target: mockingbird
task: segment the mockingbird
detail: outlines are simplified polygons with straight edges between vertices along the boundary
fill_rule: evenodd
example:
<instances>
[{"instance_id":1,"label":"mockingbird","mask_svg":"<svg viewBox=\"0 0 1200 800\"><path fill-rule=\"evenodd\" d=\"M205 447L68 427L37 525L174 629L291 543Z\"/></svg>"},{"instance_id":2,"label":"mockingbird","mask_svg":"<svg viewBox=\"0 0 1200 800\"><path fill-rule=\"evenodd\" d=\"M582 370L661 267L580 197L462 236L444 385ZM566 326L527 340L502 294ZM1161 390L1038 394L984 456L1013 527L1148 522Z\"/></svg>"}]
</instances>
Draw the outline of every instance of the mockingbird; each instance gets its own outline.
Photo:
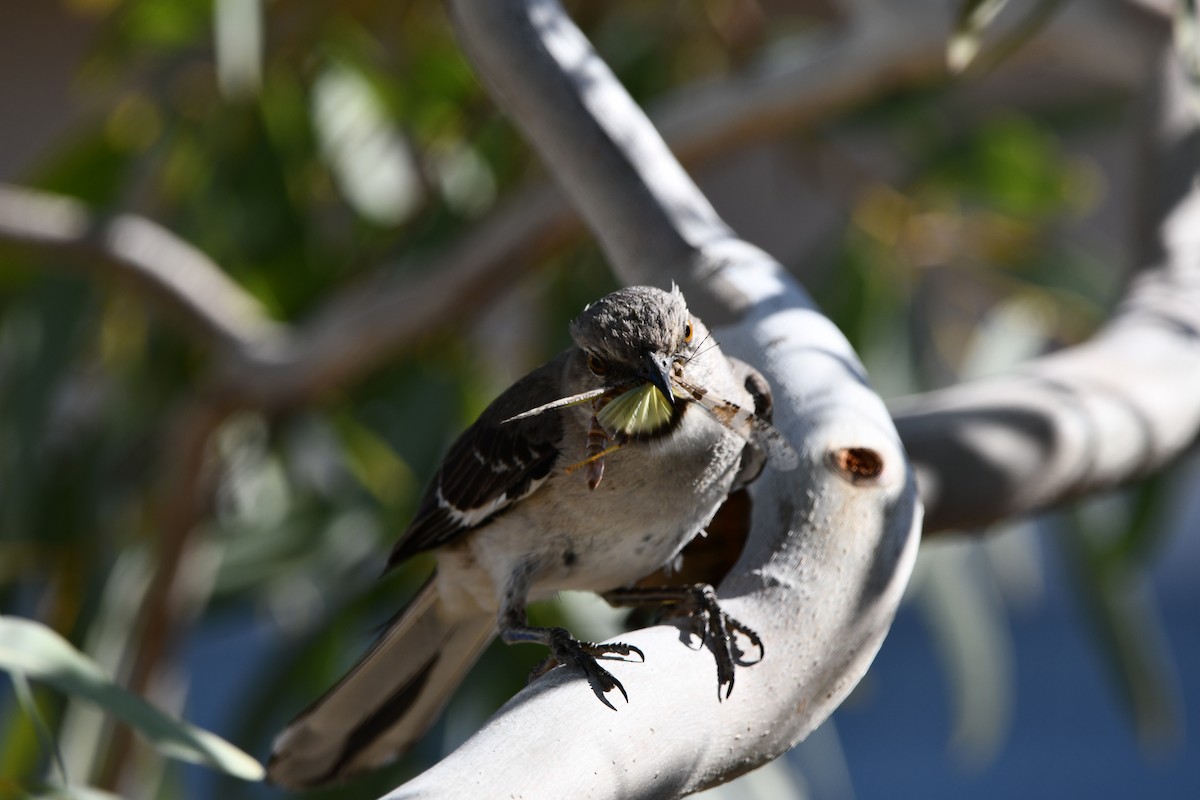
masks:
<instances>
[{"instance_id":1,"label":"mockingbird","mask_svg":"<svg viewBox=\"0 0 1200 800\"><path fill-rule=\"evenodd\" d=\"M603 703L611 689L626 690L596 659L644 657L633 645L578 642L565 629L531 627L526 619L526 603L565 590L595 590L616 604L663 603L690 618L693 632L712 649L718 665L718 691L731 692L735 664L750 664L736 641L739 635L763 652L757 634L721 612L709 585L657 590L626 587L674 560L686 543L705 527L730 490L756 477L766 457L785 468L794 466L795 454L763 417L769 412L769 388L756 370L723 355L701 322L689 314L681 291L630 286L589 305L570 327L575 345L521 379L496 399L450 448L413 519L391 553L388 568L421 551L433 550L438 570L345 678L293 721L277 738L269 767L270 780L294 788L323 785L384 764L408 749L431 725L466 672L498 631L505 643L540 643L551 652L534 677L559 664L580 670Z\"/></svg>"}]
</instances>

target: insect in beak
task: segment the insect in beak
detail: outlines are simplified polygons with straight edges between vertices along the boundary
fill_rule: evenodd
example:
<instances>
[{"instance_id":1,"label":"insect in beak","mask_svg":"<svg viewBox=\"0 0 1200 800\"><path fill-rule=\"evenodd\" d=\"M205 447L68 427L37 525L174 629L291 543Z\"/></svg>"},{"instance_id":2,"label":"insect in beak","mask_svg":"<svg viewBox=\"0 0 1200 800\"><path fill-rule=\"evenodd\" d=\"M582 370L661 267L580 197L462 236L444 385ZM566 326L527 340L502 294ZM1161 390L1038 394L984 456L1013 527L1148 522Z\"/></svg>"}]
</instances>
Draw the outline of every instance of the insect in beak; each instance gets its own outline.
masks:
<instances>
[{"instance_id":1,"label":"insect in beak","mask_svg":"<svg viewBox=\"0 0 1200 800\"><path fill-rule=\"evenodd\" d=\"M656 387L670 405L674 405L675 398L671 383L672 362L669 357L658 353L648 352L643 357L643 367L641 376Z\"/></svg>"}]
</instances>

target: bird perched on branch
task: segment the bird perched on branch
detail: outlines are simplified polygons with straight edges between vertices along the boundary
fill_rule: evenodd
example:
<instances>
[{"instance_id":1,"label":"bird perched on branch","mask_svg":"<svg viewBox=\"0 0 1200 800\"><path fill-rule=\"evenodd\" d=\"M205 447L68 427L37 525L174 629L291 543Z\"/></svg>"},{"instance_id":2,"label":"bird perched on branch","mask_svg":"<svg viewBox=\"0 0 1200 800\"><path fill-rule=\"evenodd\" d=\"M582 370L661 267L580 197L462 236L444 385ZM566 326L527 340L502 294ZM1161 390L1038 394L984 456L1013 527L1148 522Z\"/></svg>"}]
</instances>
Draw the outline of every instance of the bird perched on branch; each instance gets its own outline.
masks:
<instances>
[{"instance_id":1,"label":"bird perched on branch","mask_svg":"<svg viewBox=\"0 0 1200 800\"><path fill-rule=\"evenodd\" d=\"M560 664L579 671L605 705L611 690L626 691L597 659L645 657L639 649L622 643L597 644L575 640L566 629L529 626L525 604L563 590L592 590L619 604L663 603L690 619L693 629L717 660L718 691L732 691L735 665L749 664L738 638L763 651L755 633L721 612L711 586L629 588L635 581L672 562L686 543L704 528L731 489L757 477L765 458L784 469L796 465L796 454L765 419L771 405L768 385L754 368L724 356L701 322L689 314L681 291L630 286L589 305L570 326L574 345L521 379L496 399L448 450L412 521L390 554L389 567L427 549L436 553L437 571L349 673L278 736L269 766L270 780L294 788L324 785L389 762L405 751L429 728L462 678L497 632L506 643L537 643L549 649L549 658L533 672L535 677Z\"/></svg>"}]
</instances>

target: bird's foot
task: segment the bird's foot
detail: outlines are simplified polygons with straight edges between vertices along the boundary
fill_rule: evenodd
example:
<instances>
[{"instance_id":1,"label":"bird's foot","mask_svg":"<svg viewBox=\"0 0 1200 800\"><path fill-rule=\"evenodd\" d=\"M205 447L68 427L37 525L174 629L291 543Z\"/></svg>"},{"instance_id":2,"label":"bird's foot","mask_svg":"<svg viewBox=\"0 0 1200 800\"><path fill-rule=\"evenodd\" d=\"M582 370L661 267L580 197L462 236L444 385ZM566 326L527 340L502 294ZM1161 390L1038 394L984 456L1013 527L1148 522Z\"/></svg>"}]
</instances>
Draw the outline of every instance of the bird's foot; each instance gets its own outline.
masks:
<instances>
[{"instance_id":1,"label":"bird's foot","mask_svg":"<svg viewBox=\"0 0 1200 800\"><path fill-rule=\"evenodd\" d=\"M713 654L717 665L718 697L729 698L734 685L736 667L752 665L761 661L765 654L763 642L756 632L722 610L714 589L709 584L697 584L692 586L661 588L635 588L616 590L604 595L614 605L662 603L666 617L683 617L686 631L700 641L700 647L707 647ZM750 660L739 644L739 633L758 654Z\"/></svg>"},{"instance_id":2,"label":"bird's foot","mask_svg":"<svg viewBox=\"0 0 1200 800\"><path fill-rule=\"evenodd\" d=\"M688 600L671 609L687 619L690 633L713 653L717 665L719 698L724 687L724 698L730 697L734 684L736 666L750 666L762 660L765 650L761 639L755 631L721 610L714 588L705 583L690 588ZM752 659L748 659L738 643L738 634L744 636L759 653Z\"/></svg>"},{"instance_id":3,"label":"bird's foot","mask_svg":"<svg viewBox=\"0 0 1200 800\"><path fill-rule=\"evenodd\" d=\"M565 628L549 628L546 644L552 653L532 671L529 680L532 681L559 665L573 667L584 674L597 697L606 705L614 710L615 708L606 696L611 689L617 689L628 703L628 695L622 684L608 671L598 664L598 660L626 660L635 655L644 663L645 659L644 653L637 647L623 643L600 643L582 642L574 639Z\"/></svg>"}]
</instances>

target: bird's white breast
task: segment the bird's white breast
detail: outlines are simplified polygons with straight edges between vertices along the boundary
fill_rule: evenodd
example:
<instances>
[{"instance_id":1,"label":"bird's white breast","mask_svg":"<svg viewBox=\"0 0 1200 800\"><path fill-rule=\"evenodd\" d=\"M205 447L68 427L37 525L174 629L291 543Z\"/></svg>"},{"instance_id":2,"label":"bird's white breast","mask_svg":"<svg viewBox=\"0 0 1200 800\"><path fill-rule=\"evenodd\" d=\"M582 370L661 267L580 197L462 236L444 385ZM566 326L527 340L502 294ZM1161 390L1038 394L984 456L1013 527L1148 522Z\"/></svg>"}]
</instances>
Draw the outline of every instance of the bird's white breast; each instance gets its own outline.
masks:
<instances>
[{"instance_id":1,"label":"bird's white breast","mask_svg":"<svg viewBox=\"0 0 1200 800\"><path fill-rule=\"evenodd\" d=\"M704 528L726 496L736 472L744 442L707 416L703 409L691 405L672 435L630 445L606 457L604 478L594 491L588 488L585 471L555 472L540 490L476 532L460 547L438 553L442 587L454 587L461 601L496 609L510 576L520 569L531 569L532 587L529 599L540 599L569 588L602 592L632 583L673 560L685 544ZM564 464L575 463L585 457L586 429L570 424L564 444Z\"/></svg>"}]
</instances>

